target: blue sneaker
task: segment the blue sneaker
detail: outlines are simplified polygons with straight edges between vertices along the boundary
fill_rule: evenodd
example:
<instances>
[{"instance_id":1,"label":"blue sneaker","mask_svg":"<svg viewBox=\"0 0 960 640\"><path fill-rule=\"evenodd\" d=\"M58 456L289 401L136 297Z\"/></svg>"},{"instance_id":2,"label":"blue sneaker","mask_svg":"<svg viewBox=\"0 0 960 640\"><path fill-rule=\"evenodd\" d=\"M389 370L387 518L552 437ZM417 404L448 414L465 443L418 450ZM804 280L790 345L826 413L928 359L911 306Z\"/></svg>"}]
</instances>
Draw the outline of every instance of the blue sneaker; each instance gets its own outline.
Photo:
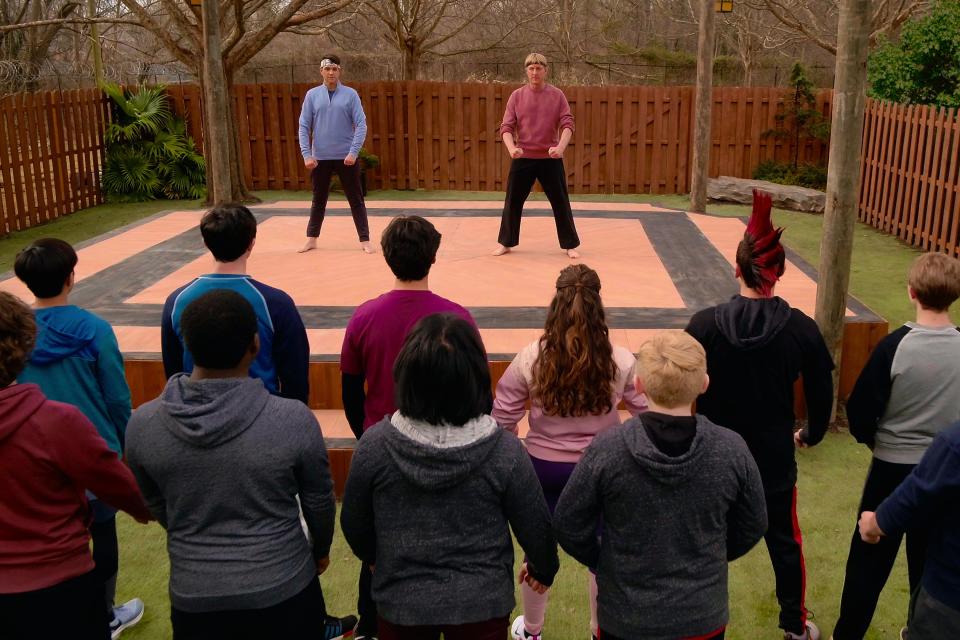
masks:
<instances>
[{"instance_id":1,"label":"blue sneaker","mask_svg":"<svg viewBox=\"0 0 960 640\"><path fill-rule=\"evenodd\" d=\"M144 604L142 600L138 598L134 598L120 606L113 608L114 619L110 622L111 639L116 640L124 629L128 628L136 624L142 619L144 612Z\"/></svg>"},{"instance_id":2,"label":"blue sneaker","mask_svg":"<svg viewBox=\"0 0 960 640\"><path fill-rule=\"evenodd\" d=\"M343 617L327 616L325 622L325 627L324 640L344 640L353 638L355 628L358 620L355 616L347 616Z\"/></svg>"}]
</instances>

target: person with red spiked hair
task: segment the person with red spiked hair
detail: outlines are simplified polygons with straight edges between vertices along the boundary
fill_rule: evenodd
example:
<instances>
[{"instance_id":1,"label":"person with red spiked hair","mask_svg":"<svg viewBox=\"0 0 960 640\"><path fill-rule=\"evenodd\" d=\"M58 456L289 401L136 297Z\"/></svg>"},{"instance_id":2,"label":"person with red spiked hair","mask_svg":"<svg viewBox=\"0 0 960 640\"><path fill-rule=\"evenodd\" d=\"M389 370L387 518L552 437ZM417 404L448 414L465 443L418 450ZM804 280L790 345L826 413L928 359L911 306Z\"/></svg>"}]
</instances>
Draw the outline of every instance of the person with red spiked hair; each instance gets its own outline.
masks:
<instances>
[{"instance_id":1,"label":"person with red spiked hair","mask_svg":"<svg viewBox=\"0 0 960 640\"><path fill-rule=\"evenodd\" d=\"M806 579L801 537L796 508L797 466L793 449L817 445L826 433L832 408L834 363L815 321L775 295L776 284L785 271L785 251L779 240L784 229L772 226L770 194L755 190L752 214L736 255L736 275L741 291L727 302L696 312L685 329L705 347L710 387L697 399L697 411L715 423L733 430L744 438L758 466L764 488L769 525L765 540L774 570L777 596L780 606L779 625L786 640L817 640L821 633L809 619L805 603ZM802 375L808 418L807 426L795 431L794 382Z\"/></svg>"}]
</instances>

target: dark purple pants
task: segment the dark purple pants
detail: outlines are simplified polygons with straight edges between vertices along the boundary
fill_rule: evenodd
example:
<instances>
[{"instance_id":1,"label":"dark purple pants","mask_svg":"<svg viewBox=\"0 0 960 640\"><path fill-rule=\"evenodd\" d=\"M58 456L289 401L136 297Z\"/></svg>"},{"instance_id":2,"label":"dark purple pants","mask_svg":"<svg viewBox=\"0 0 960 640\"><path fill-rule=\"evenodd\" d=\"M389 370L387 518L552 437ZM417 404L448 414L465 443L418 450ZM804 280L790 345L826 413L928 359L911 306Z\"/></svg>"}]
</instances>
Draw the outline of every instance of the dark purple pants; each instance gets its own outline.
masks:
<instances>
[{"instance_id":1,"label":"dark purple pants","mask_svg":"<svg viewBox=\"0 0 960 640\"><path fill-rule=\"evenodd\" d=\"M355 226L361 242L369 240L369 231L366 208L361 189L359 160L352 166L345 165L342 160L319 160L317 166L312 170L311 175L313 190L313 197L310 215L306 235L314 238L318 237L323 222L330 189L330 185L333 173L337 173L350 206Z\"/></svg>"}]
</instances>

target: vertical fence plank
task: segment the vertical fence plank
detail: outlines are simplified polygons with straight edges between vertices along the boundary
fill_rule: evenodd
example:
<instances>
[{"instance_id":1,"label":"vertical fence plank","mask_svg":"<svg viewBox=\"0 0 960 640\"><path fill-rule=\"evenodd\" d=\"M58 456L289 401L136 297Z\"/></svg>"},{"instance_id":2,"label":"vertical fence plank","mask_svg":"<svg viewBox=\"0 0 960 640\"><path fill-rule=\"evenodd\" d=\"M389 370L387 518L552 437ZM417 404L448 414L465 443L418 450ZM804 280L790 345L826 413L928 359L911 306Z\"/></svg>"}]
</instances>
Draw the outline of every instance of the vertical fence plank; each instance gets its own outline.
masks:
<instances>
[{"instance_id":1,"label":"vertical fence plank","mask_svg":"<svg viewBox=\"0 0 960 640\"><path fill-rule=\"evenodd\" d=\"M941 117L938 122L938 131L940 163L932 176L935 194L932 199L934 216L930 231L933 251L943 251L946 244L946 239L943 232L943 222L946 218L943 207L947 188L946 178L956 160L950 157L950 124L954 118L954 109L941 109Z\"/></svg>"},{"instance_id":2,"label":"vertical fence plank","mask_svg":"<svg viewBox=\"0 0 960 640\"><path fill-rule=\"evenodd\" d=\"M18 213L23 206L19 202L21 189L18 188L21 182L16 174L19 163L13 153L16 147L13 143L15 125L12 115L12 98L1 98L0 103L0 191L3 197L3 215L0 221L0 232L9 233L18 230Z\"/></svg>"},{"instance_id":3,"label":"vertical fence plank","mask_svg":"<svg viewBox=\"0 0 960 640\"><path fill-rule=\"evenodd\" d=\"M945 240L944 250L950 255L957 256L957 246L958 230L960 230L960 181L960 111L952 110L949 126L950 131L952 166L946 178L946 196L944 204L944 212L945 218L943 228L943 233Z\"/></svg>"},{"instance_id":4,"label":"vertical fence plank","mask_svg":"<svg viewBox=\"0 0 960 640\"><path fill-rule=\"evenodd\" d=\"M936 119L935 109L930 107L924 107L926 135L926 141L923 168L921 173L918 177L920 184L920 194L918 202L919 212L917 230L917 245L926 250L929 245L929 239L926 234L930 214L926 204L930 186L928 178L931 174L934 158L932 142L936 133L935 127Z\"/></svg>"},{"instance_id":5,"label":"vertical fence plank","mask_svg":"<svg viewBox=\"0 0 960 640\"><path fill-rule=\"evenodd\" d=\"M917 239L917 218L920 213L917 203L920 191L920 182L919 178L923 160L923 149L927 131L923 124L924 111L922 107L910 105L910 126L912 130L911 138L913 142L913 151L907 171L908 184L905 196L908 206L906 217L906 229L898 236L911 244ZM874 152L879 156L879 150Z\"/></svg>"}]
</instances>

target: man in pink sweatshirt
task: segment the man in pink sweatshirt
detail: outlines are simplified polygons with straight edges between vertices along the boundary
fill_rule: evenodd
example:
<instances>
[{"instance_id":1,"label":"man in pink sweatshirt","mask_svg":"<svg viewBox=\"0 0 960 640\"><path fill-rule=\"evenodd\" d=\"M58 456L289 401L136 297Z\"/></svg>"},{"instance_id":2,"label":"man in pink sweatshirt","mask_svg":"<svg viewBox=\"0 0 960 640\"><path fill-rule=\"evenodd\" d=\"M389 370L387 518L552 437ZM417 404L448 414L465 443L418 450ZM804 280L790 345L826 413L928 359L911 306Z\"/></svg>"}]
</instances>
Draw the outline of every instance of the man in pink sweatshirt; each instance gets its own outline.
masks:
<instances>
[{"instance_id":1,"label":"man in pink sweatshirt","mask_svg":"<svg viewBox=\"0 0 960 640\"><path fill-rule=\"evenodd\" d=\"M546 83L547 71L547 59L541 53L530 53L524 61L528 84L514 91L508 100L500 131L506 149L512 158L498 241L499 245L492 255L503 255L519 244L520 223L524 204L535 182L539 181L552 206L560 245L570 258L578 258L579 254L576 250L580 243L573 219L562 158L574 131L574 121L566 97L560 89Z\"/></svg>"}]
</instances>

